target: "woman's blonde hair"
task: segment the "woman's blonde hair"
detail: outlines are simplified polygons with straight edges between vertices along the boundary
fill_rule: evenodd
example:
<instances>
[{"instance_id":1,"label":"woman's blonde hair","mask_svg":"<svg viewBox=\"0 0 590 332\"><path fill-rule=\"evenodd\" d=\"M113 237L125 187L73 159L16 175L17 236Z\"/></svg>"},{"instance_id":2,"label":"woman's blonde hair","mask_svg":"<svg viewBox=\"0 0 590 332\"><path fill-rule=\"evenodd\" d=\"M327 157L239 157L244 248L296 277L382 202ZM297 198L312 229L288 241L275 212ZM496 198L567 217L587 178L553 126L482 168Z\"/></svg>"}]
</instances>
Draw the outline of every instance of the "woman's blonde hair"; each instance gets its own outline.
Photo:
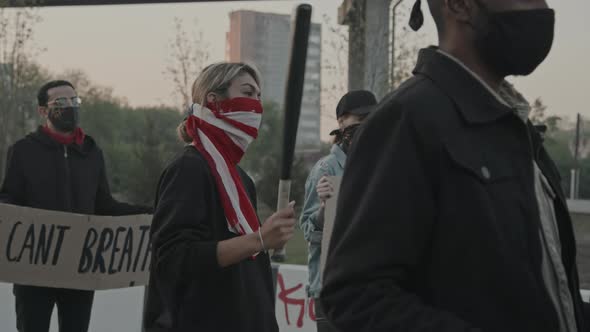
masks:
<instances>
[{"instance_id":1,"label":"woman's blonde hair","mask_svg":"<svg viewBox=\"0 0 590 332\"><path fill-rule=\"evenodd\" d=\"M223 98L227 98L227 93L232 81L238 77L246 74L251 76L260 87L261 85L260 74L254 65L245 63L218 62L205 67L193 84L192 89L192 102L204 106L207 104L207 95L212 92L215 93ZM177 128L179 138L184 142L189 143L193 140L186 131L186 119Z\"/></svg>"}]
</instances>

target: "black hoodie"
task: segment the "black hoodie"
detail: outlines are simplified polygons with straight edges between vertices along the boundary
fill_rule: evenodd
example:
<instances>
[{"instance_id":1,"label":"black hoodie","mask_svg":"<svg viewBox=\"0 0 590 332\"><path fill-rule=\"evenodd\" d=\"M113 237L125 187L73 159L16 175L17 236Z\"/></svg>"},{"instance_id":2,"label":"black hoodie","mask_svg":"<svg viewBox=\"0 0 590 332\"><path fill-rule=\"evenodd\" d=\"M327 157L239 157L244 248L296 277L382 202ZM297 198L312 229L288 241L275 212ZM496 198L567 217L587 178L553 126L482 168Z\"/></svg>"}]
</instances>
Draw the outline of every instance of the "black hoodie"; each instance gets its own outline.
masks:
<instances>
[{"instance_id":1,"label":"black hoodie","mask_svg":"<svg viewBox=\"0 0 590 332\"><path fill-rule=\"evenodd\" d=\"M217 256L218 242L239 236L229 231L213 175L203 156L193 146L188 146L164 171L160 179L156 195L156 206L151 230L152 250L151 271L144 318L146 332L193 332L197 331L242 332L279 332L275 314L274 294L270 259L267 253L260 253L253 259L249 258L227 267L219 267ZM237 167L242 182L255 209L257 204L254 183L244 171Z\"/></svg>"},{"instance_id":2,"label":"black hoodie","mask_svg":"<svg viewBox=\"0 0 590 332\"><path fill-rule=\"evenodd\" d=\"M43 209L85 214L108 215L114 216L149 213L151 209L147 207L134 206L116 201L112 197L107 180L104 158L101 150L90 136L86 136L81 147L75 144L65 145L59 144L42 131L40 126L37 131L28 135L11 146L8 152L7 165L4 182L0 191L0 196L8 197L8 202L18 205Z\"/></svg>"}]
</instances>

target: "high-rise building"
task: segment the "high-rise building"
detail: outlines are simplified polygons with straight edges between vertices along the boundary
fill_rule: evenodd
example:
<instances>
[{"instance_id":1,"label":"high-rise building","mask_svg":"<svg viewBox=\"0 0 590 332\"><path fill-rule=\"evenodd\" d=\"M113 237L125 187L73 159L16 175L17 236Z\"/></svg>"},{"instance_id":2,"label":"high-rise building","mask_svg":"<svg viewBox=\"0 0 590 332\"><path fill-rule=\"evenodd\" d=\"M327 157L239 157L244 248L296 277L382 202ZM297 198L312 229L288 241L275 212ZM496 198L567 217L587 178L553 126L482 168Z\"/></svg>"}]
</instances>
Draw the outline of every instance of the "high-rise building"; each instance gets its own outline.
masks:
<instances>
[{"instance_id":1,"label":"high-rise building","mask_svg":"<svg viewBox=\"0 0 590 332\"><path fill-rule=\"evenodd\" d=\"M251 11L241 10L230 13L230 30L227 34L226 57L227 61L246 61L254 63L260 71L262 78L263 100L275 102L279 107L283 108L290 50L291 22L291 16ZM321 68L321 24L312 24L310 34L300 121L298 131L296 148L298 152L317 152L320 146Z\"/></svg>"}]
</instances>

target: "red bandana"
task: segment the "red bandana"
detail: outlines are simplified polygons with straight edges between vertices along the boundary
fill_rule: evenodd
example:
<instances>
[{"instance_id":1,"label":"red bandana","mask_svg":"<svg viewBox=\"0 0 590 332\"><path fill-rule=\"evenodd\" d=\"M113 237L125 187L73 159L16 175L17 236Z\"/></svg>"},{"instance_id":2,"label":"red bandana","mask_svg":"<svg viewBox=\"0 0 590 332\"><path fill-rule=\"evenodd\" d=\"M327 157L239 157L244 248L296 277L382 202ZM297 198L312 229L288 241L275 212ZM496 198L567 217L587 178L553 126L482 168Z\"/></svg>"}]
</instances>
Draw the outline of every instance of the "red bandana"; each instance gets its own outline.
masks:
<instances>
[{"instance_id":1,"label":"red bandana","mask_svg":"<svg viewBox=\"0 0 590 332\"><path fill-rule=\"evenodd\" d=\"M43 132L45 133L55 141L60 144L67 145L74 143L80 146L83 144L85 136L84 132L81 128L77 127L72 134L66 135L56 132L52 130L45 124L42 128Z\"/></svg>"},{"instance_id":2,"label":"red bandana","mask_svg":"<svg viewBox=\"0 0 590 332\"><path fill-rule=\"evenodd\" d=\"M257 232L260 226L258 218L241 180L236 165L241 159L248 145L257 137L263 111L260 101L248 98L234 98L215 104L208 104L206 108L194 103L192 107L193 115L187 119L187 132L194 140L192 144L205 158L215 179L220 198L228 224L228 228L231 232L242 235Z\"/></svg>"}]
</instances>

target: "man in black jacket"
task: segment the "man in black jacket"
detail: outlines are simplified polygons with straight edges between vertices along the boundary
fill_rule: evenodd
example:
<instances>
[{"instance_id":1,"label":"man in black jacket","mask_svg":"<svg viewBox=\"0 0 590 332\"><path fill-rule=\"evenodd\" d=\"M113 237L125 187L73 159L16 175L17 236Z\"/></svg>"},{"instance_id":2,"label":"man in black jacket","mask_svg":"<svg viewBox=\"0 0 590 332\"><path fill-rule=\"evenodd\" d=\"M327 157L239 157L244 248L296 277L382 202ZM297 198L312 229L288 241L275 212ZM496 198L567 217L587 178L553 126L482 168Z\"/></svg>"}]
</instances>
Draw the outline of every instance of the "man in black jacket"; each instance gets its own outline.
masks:
<instances>
[{"instance_id":1,"label":"man in black jacket","mask_svg":"<svg viewBox=\"0 0 590 332\"><path fill-rule=\"evenodd\" d=\"M527 118L531 107L504 78L511 75L529 75L545 59L553 43L554 14L543 0L428 0L438 28L440 46L421 50L413 77L383 101L360 129L345 168L321 298L329 318L340 331L469 332L583 332L589 328L579 290L574 233L558 171L543 146L541 136ZM413 9L411 26L417 30L422 23L419 0Z\"/></svg>"},{"instance_id":2,"label":"man in black jacket","mask_svg":"<svg viewBox=\"0 0 590 332\"><path fill-rule=\"evenodd\" d=\"M85 214L112 215L126 215L148 213L150 208L134 206L118 202L111 196L102 152L91 137L84 134L78 126L79 105L81 101L71 83L64 81L53 81L43 85L38 94L38 109L46 124L16 143L9 149L5 179L0 191L0 195L13 204L36 208ZM60 332L83 332L88 330L94 293L90 291L14 285L17 320L17 327L20 332L48 332L54 304L58 309Z\"/></svg>"}]
</instances>

